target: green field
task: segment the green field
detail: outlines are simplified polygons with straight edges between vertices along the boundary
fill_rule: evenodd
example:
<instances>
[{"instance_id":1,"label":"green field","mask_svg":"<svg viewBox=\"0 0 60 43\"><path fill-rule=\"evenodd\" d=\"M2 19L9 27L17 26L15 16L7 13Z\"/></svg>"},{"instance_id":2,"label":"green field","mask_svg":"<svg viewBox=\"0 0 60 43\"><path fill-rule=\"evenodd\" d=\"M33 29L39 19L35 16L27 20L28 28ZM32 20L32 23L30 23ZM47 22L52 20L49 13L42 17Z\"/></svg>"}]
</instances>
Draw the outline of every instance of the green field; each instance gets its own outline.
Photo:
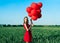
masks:
<instances>
[{"instance_id":1,"label":"green field","mask_svg":"<svg viewBox=\"0 0 60 43\"><path fill-rule=\"evenodd\" d=\"M32 43L60 43L60 27L32 27L32 37L33 35L32 39ZM0 43L24 43L23 39L24 33L25 31L23 27L0 27Z\"/></svg>"}]
</instances>

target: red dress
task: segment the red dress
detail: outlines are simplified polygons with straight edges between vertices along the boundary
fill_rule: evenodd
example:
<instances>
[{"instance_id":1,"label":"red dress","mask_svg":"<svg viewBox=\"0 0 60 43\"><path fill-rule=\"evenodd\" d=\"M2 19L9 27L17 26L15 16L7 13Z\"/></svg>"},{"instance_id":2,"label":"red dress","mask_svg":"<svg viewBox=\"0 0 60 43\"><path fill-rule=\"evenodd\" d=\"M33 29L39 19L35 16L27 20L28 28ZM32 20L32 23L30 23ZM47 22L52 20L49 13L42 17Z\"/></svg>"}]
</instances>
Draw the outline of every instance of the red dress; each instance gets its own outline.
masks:
<instances>
[{"instance_id":1,"label":"red dress","mask_svg":"<svg viewBox=\"0 0 60 43\"><path fill-rule=\"evenodd\" d=\"M24 36L24 41L27 42L31 42L32 40L32 34L30 30L28 31L27 32L26 27L24 23L24 29L26 30ZM29 28L30 27L29 23L27 27Z\"/></svg>"}]
</instances>

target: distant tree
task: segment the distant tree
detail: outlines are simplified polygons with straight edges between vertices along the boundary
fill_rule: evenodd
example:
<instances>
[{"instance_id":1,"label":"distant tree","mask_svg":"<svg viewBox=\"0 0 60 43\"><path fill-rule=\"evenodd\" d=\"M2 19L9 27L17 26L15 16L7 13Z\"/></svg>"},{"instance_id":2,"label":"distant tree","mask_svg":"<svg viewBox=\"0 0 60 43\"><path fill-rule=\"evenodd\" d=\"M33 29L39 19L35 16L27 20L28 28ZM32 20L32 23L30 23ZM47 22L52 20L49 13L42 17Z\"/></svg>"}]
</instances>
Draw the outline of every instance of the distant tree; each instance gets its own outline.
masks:
<instances>
[{"instance_id":1,"label":"distant tree","mask_svg":"<svg viewBox=\"0 0 60 43\"><path fill-rule=\"evenodd\" d=\"M11 26L16 27L18 25L13 25Z\"/></svg>"},{"instance_id":2,"label":"distant tree","mask_svg":"<svg viewBox=\"0 0 60 43\"><path fill-rule=\"evenodd\" d=\"M9 25L8 23L7 27L11 27L10 23Z\"/></svg>"},{"instance_id":3,"label":"distant tree","mask_svg":"<svg viewBox=\"0 0 60 43\"><path fill-rule=\"evenodd\" d=\"M6 24L3 24L3 27L6 27Z\"/></svg>"}]
</instances>

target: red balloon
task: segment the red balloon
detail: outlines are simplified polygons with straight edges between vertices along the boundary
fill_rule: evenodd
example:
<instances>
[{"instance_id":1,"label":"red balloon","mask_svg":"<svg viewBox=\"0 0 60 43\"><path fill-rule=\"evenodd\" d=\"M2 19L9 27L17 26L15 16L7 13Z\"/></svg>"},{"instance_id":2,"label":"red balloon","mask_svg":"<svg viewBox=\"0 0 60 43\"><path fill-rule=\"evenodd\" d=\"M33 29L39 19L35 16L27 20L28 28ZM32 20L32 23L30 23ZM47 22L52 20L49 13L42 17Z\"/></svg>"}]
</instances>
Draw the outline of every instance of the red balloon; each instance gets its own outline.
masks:
<instances>
[{"instance_id":1,"label":"red balloon","mask_svg":"<svg viewBox=\"0 0 60 43\"><path fill-rule=\"evenodd\" d=\"M37 17L36 16L32 16L31 19L33 20L37 20Z\"/></svg>"},{"instance_id":2,"label":"red balloon","mask_svg":"<svg viewBox=\"0 0 60 43\"><path fill-rule=\"evenodd\" d=\"M39 9L39 7L37 3L32 3L31 6L33 9Z\"/></svg>"},{"instance_id":3,"label":"red balloon","mask_svg":"<svg viewBox=\"0 0 60 43\"><path fill-rule=\"evenodd\" d=\"M41 13L41 9L38 9L37 12L39 15Z\"/></svg>"},{"instance_id":4,"label":"red balloon","mask_svg":"<svg viewBox=\"0 0 60 43\"><path fill-rule=\"evenodd\" d=\"M38 4L40 9L42 7L42 3L40 2Z\"/></svg>"},{"instance_id":5,"label":"red balloon","mask_svg":"<svg viewBox=\"0 0 60 43\"><path fill-rule=\"evenodd\" d=\"M30 13L27 14L29 15L27 16L32 17L32 14Z\"/></svg>"},{"instance_id":6,"label":"red balloon","mask_svg":"<svg viewBox=\"0 0 60 43\"><path fill-rule=\"evenodd\" d=\"M38 18L41 18L43 16L40 14L39 13Z\"/></svg>"},{"instance_id":7,"label":"red balloon","mask_svg":"<svg viewBox=\"0 0 60 43\"><path fill-rule=\"evenodd\" d=\"M31 14L34 16L36 16L38 14L36 10L32 9L34 10L31 10Z\"/></svg>"},{"instance_id":8,"label":"red balloon","mask_svg":"<svg viewBox=\"0 0 60 43\"><path fill-rule=\"evenodd\" d=\"M31 7L27 7L26 10L29 14L30 13L32 9Z\"/></svg>"}]
</instances>

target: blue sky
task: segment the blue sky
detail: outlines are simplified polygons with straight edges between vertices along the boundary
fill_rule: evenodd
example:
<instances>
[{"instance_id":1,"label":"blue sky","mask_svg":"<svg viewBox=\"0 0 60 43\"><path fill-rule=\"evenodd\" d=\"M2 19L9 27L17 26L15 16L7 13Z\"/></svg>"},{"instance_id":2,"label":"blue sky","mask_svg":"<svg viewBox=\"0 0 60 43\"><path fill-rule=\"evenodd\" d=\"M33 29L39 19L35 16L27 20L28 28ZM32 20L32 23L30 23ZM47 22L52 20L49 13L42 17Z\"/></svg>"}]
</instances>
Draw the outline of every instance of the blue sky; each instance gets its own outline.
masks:
<instances>
[{"instance_id":1,"label":"blue sky","mask_svg":"<svg viewBox=\"0 0 60 43\"><path fill-rule=\"evenodd\" d=\"M0 24L23 24L23 19L26 15L27 17L26 7L30 6L32 2L37 2L35 3L39 2L42 2L43 3L42 12L42 18L38 19L37 21L33 21L34 24L45 25L60 25L60 0L0 0ZM29 17L29 19L30 19L30 18Z\"/></svg>"}]
</instances>

